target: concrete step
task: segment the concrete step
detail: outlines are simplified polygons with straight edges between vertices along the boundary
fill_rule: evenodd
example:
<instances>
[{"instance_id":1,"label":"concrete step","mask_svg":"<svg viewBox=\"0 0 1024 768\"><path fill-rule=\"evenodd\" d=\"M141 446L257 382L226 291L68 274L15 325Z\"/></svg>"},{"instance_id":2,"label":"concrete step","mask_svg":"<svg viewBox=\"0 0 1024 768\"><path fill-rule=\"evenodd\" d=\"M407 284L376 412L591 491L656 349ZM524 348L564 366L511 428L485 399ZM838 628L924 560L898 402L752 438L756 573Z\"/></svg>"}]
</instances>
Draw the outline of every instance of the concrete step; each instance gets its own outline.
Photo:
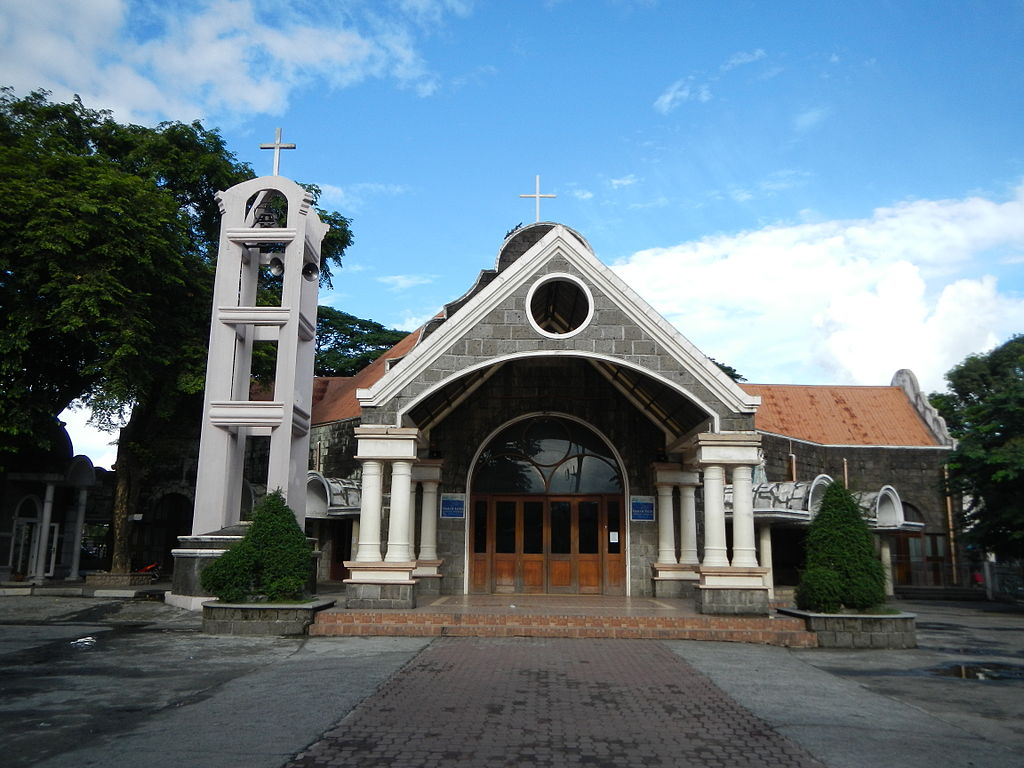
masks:
<instances>
[{"instance_id":1,"label":"concrete step","mask_svg":"<svg viewBox=\"0 0 1024 768\"><path fill-rule=\"evenodd\" d=\"M816 635L806 631L802 620L784 617L746 617L692 616L683 618L559 615L538 615L443 613L437 612L323 611L309 628L309 636L422 636L549 637L642 639L679 639L753 643L790 647L817 647Z\"/></svg>"}]
</instances>

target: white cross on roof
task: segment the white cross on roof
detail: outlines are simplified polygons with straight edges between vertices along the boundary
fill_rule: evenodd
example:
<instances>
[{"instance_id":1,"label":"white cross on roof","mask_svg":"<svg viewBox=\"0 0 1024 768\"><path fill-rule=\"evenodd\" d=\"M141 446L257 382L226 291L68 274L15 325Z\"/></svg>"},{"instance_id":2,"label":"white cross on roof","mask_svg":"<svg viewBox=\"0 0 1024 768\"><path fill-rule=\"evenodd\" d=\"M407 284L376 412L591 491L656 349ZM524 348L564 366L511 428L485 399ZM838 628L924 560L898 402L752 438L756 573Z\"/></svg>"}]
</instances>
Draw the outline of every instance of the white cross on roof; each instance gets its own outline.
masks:
<instances>
[{"instance_id":1,"label":"white cross on roof","mask_svg":"<svg viewBox=\"0 0 1024 768\"><path fill-rule=\"evenodd\" d=\"M541 222L540 213L540 198L554 198L557 196L553 194L540 194L540 175L536 175L536 185L534 194L524 194L518 195L522 198L535 198L536 204L536 221Z\"/></svg>"}]
</instances>

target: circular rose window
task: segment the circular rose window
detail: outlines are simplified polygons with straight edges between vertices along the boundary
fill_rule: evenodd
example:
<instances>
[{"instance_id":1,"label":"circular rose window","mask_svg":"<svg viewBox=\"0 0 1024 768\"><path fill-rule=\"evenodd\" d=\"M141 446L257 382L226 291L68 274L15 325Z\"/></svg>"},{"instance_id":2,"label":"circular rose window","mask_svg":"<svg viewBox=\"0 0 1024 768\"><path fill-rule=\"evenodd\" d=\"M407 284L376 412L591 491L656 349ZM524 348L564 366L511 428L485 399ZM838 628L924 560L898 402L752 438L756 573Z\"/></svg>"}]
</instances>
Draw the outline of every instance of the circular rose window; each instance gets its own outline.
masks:
<instances>
[{"instance_id":1,"label":"circular rose window","mask_svg":"<svg viewBox=\"0 0 1024 768\"><path fill-rule=\"evenodd\" d=\"M570 336L582 330L589 322L593 314L593 300L587 287L576 278L568 275L550 275L532 287L527 298L527 304L531 323L537 331L546 336L556 338Z\"/></svg>"}]
</instances>

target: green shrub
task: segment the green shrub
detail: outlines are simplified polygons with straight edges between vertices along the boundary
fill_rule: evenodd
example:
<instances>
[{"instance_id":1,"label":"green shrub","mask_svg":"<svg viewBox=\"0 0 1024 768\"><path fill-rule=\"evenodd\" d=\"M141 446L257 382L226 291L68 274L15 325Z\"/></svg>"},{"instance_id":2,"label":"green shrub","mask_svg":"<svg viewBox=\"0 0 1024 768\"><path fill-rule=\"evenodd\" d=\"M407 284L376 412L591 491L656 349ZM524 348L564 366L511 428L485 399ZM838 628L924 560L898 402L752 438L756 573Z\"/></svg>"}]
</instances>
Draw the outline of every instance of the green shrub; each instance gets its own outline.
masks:
<instances>
[{"instance_id":1,"label":"green shrub","mask_svg":"<svg viewBox=\"0 0 1024 768\"><path fill-rule=\"evenodd\" d=\"M829 568L814 567L804 571L795 593L795 601L798 608L815 612L828 613L838 612L841 608L843 588L842 582L838 574Z\"/></svg>"},{"instance_id":2,"label":"green shrub","mask_svg":"<svg viewBox=\"0 0 1024 768\"><path fill-rule=\"evenodd\" d=\"M834 482L826 489L820 509L810 525L806 542L806 561L798 591L798 608L820 612L836 612L843 606L851 609L864 610L885 602L885 581L883 568L876 555L871 533L860 508L850 492L840 484ZM822 575L823 570L834 574L835 580L830 580ZM839 606L833 602L833 591L837 587Z\"/></svg>"},{"instance_id":3,"label":"green shrub","mask_svg":"<svg viewBox=\"0 0 1024 768\"><path fill-rule=\"evenodd\" d=\"M309 543L279 490L266 496L254 509L252 523L244 538L203 571L201 577L202 587L224 602L244 602L256 599L265 599L271 602L290 602L302 599L305 585L311 573L312 560Z\"/></svg>"}]
</instances>

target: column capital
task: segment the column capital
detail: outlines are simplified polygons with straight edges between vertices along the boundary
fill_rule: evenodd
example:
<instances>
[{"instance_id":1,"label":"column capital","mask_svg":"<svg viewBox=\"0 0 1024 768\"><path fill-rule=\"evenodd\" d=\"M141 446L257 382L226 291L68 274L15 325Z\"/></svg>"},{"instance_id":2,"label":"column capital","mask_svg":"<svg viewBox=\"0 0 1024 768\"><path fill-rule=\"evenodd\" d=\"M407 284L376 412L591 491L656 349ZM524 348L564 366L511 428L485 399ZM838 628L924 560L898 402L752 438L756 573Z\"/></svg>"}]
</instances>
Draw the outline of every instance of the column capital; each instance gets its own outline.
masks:
<instances>
[{"instance_id":1,"label":"column capital","mask_svg":"<svg viewBox=\"0 0 1024 768\"><path fill-rule=\"evenodd\" d=\"M357 441L357 450L356 459L374 459L387 460L391 459L408 460L415 460L417 456L417 441L419 434L419 430L415 428L402 428L372 425L357 427L354 431Z\"/></svg>"},{"instance_id":2,"label":"column capital","mask_svg":"<svg viewBox=\"0 0 1024 768\"><path fill-rule=\"evenodd\" d=\"M692 449L692 461L702 466L709 465L733 466L738 465L757 465L761 460L761 435L755 432L728 432L726 433L702 433L696 436Z\"/></svg>"},{"instance_id":3,"label":"column capital","mask_svg":"<svg viewBox=\"0 0 1024 768\"><path fill-rule=\"evenodd\" d=\"M666 484L677 485L695 485L699 484L699 478L696 472L688 471L684 470L681 464L658 462L651 465L654 471L655 481L656 485Z\"/></svg>"},{"instance_id":4,"label":"column capital","mask_svg":"<svg viewBox=\"0 0 1024 768\"><path fill-rule=\"evenodd\" d=\"M440 482L444 459L423 459L417 461L412 470L412 480L415 482Z\"/></svg>"}]
</instances>

